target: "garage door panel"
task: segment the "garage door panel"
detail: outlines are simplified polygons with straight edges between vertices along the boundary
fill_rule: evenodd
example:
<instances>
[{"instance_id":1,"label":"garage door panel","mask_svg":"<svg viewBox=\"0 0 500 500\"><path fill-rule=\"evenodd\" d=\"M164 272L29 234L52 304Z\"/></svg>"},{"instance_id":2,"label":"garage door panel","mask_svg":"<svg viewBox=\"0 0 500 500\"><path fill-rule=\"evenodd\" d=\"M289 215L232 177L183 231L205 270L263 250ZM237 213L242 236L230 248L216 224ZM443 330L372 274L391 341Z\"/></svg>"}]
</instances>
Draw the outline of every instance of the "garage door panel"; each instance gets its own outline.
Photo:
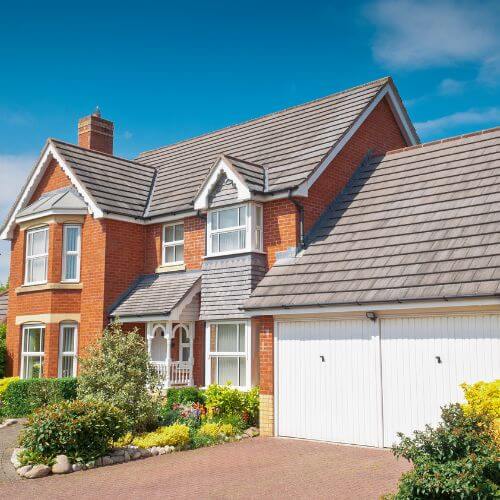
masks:
<instances>
[{"instance_id":1,"label":"garage door panel","mask_svg":"<svg viewBox=\"0 0 500 500\"><path fill-rule=\"evenodd\" d=\"M378 444L377 384L372 374L377 365L377 356L374 324L367 320L347 320L343 321L314 321L280 322L278 326L278 418L280 435L349 443Z\"/></svg>"}]
</instances>

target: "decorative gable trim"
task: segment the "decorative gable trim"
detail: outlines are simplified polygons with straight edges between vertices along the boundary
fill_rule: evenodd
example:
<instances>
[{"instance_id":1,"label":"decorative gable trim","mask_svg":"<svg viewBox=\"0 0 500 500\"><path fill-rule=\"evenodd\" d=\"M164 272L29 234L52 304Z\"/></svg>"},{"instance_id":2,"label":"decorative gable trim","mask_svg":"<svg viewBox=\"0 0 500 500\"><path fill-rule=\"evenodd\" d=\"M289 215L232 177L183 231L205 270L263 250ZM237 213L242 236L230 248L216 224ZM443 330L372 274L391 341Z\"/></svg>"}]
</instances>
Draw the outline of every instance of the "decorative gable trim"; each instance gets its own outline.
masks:
<instances>
[{"instance_id":1,"label":"decorative gable trim","mask_svg":"<svg viewBox=\"0 0 500 500\"><path fill-rule=\"evenodd\" d=\"M361 126L382 99L387 96L391 109L400 128L402 133L409 145L415 145L420 143L419 138L403 106L397 91L390 80L359 116L352 126L338 142L313 172L310 177L294 190L294 194L298 196L306 196L310 188L333 160L340 152Z\"/></svg>"},{"instance_id":2,"label":"decorative gable trim","mask_svg":"<svg viewBox=\"0 0 500 500\"><path fill-rule=\"evenodd\" d=\"M194 204L195 210L206 210L209 208L210 200L210 196L217 184L221 176L224 175L234 184L238 193L237 202L249 201L252 197L251 192L242 176L239 173L233 166L230 161L225 155L221 155L216 161L210 171L206 179L202 185L195 199Z\"/></svg>"},{"instance_id":3,"label":"decorative gable trim","mask_svg":"<svg viewBox=\"0 0 500 500\"><path fill-rule=\"evenodd\" d=\"M72 184L87 204L89 212L93 214L95 218L103 218L104 214L95 201L78 179L70 167L58 152L56 147L50 139L49 139L40 157L34 167L24 187L9 214L0 234L0 239L8 239L12 238L14 228L17 214L21 209L26 207L40 182L50 163L53 160L57 161L59 165L70 180Z\"/></svg>"}]
</instances>

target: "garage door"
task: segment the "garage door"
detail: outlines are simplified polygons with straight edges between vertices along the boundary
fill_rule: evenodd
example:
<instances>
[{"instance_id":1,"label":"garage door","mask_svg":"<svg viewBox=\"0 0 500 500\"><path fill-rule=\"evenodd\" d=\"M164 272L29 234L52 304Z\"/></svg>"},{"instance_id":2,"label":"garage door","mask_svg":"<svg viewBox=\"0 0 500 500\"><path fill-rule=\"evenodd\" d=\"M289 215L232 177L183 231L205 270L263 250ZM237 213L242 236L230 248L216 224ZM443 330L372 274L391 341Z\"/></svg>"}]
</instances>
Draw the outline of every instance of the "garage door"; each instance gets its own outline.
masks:
<instances>
[{"instance_id":1,"label":"garage door","mask_svg":"<svg viewBox=\"0 0 500 500\"><path fill-rule=\"evenodd\" d=\"M500 377L500 315L464 315L409 318L379 319L376 323L365 319L350 320L290 321L277 322L277 399L278 435L375 446L389 446L396 440L397 431L408 432L439 421L440 405L463 399L459 384L465 381L489 380Z\"/></svg>"}]
</instances>

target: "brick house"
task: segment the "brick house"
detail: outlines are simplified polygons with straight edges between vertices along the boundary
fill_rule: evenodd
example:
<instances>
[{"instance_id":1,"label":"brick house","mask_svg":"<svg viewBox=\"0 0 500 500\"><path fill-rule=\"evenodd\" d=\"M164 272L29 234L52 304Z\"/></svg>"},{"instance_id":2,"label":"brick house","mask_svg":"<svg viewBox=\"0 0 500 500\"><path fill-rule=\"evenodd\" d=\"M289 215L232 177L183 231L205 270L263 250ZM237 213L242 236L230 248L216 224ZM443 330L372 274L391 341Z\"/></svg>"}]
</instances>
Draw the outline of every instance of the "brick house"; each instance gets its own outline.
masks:
<instances>
[{"instance_id":1,"label":"brick house","mask_svg":"<svg viewBox=\"0 0 500 500\"><path fill-rule=\"evenodd\" d=\"M391 78L386 78L254 120L141 154L134 161L113 156L113 123L95 113L78 122L78 146L49 139L9 214L0 235L12 243L8 320L8 372L22 377L75 375L78 357L113 317L119 319L127 329L138 328L154 363L168 386L222 384L229 381L241 388L260 385L262 433L380 446L391 444L396 431L436 420L440 404L458 398L458 382L498 376L500 352L498 229L498 129L422 146Z\"/></svg>"}]
</instances>

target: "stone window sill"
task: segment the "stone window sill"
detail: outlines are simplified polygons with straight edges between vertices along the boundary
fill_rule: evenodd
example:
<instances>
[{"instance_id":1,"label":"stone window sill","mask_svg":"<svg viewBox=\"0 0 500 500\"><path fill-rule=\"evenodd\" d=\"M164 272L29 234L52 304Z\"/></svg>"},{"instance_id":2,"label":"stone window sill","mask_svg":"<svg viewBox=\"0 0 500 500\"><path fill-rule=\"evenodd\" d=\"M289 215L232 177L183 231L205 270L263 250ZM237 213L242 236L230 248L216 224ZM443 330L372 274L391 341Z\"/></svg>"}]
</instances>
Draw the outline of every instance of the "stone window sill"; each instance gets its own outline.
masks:
<instances>
[{"instance_id":1,"label":"stone window sill","mask_svg":"<svg viewBox=\"0 0 500 500\"><path fill-rule=\"evenodd\" d=\"M186 265L184 264L165 264L167 265L162 265L156 268L155 272L158 273L165 273L169 272L182 271L186 270Z\"/></svg>"},{"instance_id":2,"label":"stone window sill","mask_svg":"<svg viewBox=\"0 0 500 500\"><path fill-rule=\"evenodd\" d=\"M33 292L51 290L80 290L84 287L81 283L47 283L39 285L23 285L16 288L16 294L30 293Z\"/></svg>"}]
</instances>

